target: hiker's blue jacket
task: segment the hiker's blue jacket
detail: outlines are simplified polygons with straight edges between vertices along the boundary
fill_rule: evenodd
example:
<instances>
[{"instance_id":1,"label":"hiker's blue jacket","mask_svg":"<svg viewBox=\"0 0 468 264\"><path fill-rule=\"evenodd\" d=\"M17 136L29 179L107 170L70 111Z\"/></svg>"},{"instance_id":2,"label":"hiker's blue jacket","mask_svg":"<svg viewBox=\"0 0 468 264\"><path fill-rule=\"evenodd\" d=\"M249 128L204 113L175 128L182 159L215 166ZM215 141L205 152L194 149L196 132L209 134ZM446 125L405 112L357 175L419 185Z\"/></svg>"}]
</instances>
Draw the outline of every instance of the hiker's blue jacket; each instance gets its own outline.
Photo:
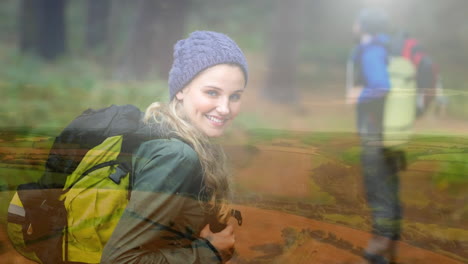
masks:
<instances>
[{"instance_id":1,"label":"hiker's blue jacket","mask_svg":"<svg viewBox=\"0 0 468 264\"><path fill-rule=\"evenodd\" d=\"M377 35L369 42L360 44L355 55L355 62L357 62L360 69L363 88L358 100L359 103L366 102L370 100L384 97L389 92L390 86L390 81L389 74L387 70L388 60L388 52L385 46L389 41L389 36L382 34Z\"/></svg>"}]
</instances>

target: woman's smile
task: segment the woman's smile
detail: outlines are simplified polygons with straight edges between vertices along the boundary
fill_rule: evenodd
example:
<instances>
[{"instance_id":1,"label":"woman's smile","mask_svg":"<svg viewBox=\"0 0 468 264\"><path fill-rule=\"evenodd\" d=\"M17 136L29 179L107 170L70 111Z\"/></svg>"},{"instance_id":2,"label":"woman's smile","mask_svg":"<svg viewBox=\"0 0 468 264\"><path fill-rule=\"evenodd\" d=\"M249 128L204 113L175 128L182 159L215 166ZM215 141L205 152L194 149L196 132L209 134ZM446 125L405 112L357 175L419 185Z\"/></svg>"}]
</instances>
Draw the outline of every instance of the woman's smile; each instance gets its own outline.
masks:
<instances>
[{"instance_id":1,"label":"woman's smile","mask_svg":"<svg viewBox=\"0 0 468 264\"><path fill-rule=\"evenodd\" d=\"M218 126L222 126L226 123L228 119L226 118L217 117L212 115L205 115L212 123L213 125Z\"/></svg>"}]
</instances>

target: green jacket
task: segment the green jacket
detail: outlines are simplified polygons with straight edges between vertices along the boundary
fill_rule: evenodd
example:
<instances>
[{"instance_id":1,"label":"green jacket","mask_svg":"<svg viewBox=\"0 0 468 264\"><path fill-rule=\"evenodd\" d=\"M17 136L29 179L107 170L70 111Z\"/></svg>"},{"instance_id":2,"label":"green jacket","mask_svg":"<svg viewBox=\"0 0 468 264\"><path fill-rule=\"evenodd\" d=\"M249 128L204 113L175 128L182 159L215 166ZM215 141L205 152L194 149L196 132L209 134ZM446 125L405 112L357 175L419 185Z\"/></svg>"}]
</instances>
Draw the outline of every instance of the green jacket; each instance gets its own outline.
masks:
<instances>
[{"instance_id":1,"label":"green jacket","mask_svg":"<svg viewBox=\"0 0 468 264\"><path fill-rule=\"evenodd\" d=\"M100 263L185 263L220 263L221 260L217 251L208 241L198 236L201 230L207 223L207 218L200 204L200 198L206 202L206 196L199 196L204 185L201 166L196 152L187 144L177 139L155 139L143 143L134 154L133 160L134 182L130 200L126 209L110 239L104 249Z\"/></svg>"}]
</instances>

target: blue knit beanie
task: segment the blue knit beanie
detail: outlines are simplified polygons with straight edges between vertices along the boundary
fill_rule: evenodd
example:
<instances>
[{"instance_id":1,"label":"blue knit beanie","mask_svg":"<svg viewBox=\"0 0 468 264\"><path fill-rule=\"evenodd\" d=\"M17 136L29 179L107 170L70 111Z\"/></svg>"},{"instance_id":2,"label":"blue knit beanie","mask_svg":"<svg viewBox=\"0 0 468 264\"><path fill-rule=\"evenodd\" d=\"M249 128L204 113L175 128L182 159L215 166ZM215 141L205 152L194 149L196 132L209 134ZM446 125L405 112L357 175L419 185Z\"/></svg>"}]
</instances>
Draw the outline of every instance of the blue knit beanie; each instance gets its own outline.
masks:
<instances>
[{"instance_id":1,"label":"blue knit beanie","mask_svg":"<svg viewBox=\"0 0 468 264\"><path fill-rule=\"evenodd\" d=\"M191 33L189 37L178 41L174 46L174 51L173 56L174 58L172 67L169 73L169 88L170 100L192 80L200 72L212 66L220 64L237 64L243 71L246 82L248 78L248 69L246 60L244 54L235 42L225 34L209 31L196 31Z\"/></svg>"}]
</instances>

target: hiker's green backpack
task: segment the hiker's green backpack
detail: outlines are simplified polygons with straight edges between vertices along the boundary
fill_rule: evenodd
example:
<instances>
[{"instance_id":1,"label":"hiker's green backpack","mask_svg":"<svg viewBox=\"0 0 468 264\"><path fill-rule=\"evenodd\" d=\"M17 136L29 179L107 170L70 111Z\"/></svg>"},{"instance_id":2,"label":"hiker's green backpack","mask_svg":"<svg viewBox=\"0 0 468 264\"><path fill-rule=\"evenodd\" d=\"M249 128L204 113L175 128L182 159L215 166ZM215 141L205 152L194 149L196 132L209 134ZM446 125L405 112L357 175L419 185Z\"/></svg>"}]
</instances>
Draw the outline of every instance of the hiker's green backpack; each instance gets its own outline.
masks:
<instances>
[{"instance_id":1,"label":"hiker's green backpack","mask_svg":"<svg viewBox=\"0 0 468 264\"><path fill-rule=\"evenodd\" d=\"M388 147L402 144L407 142L411 133L416 116L416 99L417 93L416 78L416 69L412 62L401 54L391 54L389 57L388 65L387 69L389 74L391 87L387 95L384 109L383 130L383 144Z\"/></svg>"},{"instance_id":2,"label":"hiker's green backpack","mask_svg":"<svg viewBox=\"0 0 468 264\"><path fill-rule=\"evenodd\" d=\"M390 43L386 46L389 54L388 70L390 78L391 88L387 98L384 123L384 137L386 145L393 145L406 142L408 138L415 119L420 117L426 112L436 95L437 86L440 82L437 68L430 56L426 54L417 40L404 32L399 32L392 35Z\"/></svg>"},{"instance_id":3,"label":"hiker's green backpack","mask_svg":"<svg viewBox=\"0 0 468 264\"><path fill-rule=\"evenodd\" d=\"M98 110L87 110L62 131L55 140L48 157L44 174L37 182L20 185L9 206L7 227L8 235L15 249L28 258L40 263L66 263L70 262L87 263L99 263L104 245L108 240L121 216L129 200L131 181L131 153L144 140L133 135L138 128L141 120L141 112L134 106L127 105L123 106L113 106Z\"/></svg>"}]
</instances>

